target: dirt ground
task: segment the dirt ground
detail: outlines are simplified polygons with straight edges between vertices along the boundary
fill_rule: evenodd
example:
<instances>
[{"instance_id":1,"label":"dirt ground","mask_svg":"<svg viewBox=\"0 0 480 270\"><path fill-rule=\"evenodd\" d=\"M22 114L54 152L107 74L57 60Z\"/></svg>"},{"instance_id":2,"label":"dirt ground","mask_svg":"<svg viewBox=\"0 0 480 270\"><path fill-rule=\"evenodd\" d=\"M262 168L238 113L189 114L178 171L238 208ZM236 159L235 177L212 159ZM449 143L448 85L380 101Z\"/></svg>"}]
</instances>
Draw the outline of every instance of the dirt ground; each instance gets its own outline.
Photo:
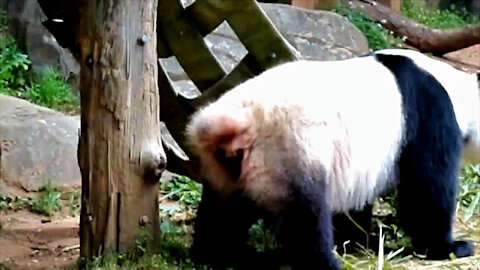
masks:
<instances>
[{"instance_id":1,"label":"dirt ground","mask_svg":"<svg viewBox=\"0 0 480 270\"><path fill-rule=\"evenodd\" d=\"M27 210L23 210L18 212L0 212L0 264L0 269L4 269L5 266L11 269L47 269L62 268L75 263L79 253L79 240L78 236L79 228L79 217L60 217L52 219L32 213Z\"/></svg>"},{"instance_id":2,"label":"dirt ground","mask_svg":"<svg viewBox=\"0 0 480 270\"><path fill-rule=\"evenodd\" d=\"M60 269L75 264L79 254L79 240L78 236L79 228L79 217L70 217L67 215L60 215L54 218L50 218L32 213L27 210L23 210L15 212L0 212L0 270L9 269ZM452 261L427 261L416 259L410 259L402 263L395 265L394 269L430 269L451 269L480 270L480 243L478 243L480 236L475 237L465 237L476 242L476 255L472 257L459 259ZM472 231L466 225L456 222L456 236L462 236L463 232ZM469 225L475 227L480 225L480 216L476 218L479 222ZM363 267L359 265L358 269L373 269L370 267Z\"/></svg>"}]
</instances>

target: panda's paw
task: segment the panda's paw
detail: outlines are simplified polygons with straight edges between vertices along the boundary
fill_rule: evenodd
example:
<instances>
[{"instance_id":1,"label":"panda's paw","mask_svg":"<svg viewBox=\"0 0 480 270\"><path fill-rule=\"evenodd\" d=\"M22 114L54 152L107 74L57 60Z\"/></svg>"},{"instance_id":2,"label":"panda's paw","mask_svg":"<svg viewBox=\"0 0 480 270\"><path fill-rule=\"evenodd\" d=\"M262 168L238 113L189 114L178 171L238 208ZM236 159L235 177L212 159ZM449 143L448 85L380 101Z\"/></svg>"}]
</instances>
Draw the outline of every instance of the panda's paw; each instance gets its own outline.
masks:
<instances>
[{"instance_id":1,"label":"panda's paw","mask_svg":"<svg viewBox=\"0 0 480 270\"><path fill-rule=\"evenodd\" d=\"M454 244L454 253L457 258L470 256L474 254L474 247L472 243L471 242L463 241L455 241Z\"/></svg>"},{"instance_id":2,"label":"panda's paw","mask_svg":"<svg viewBox=\"0 0 480 270\"><path fill-rule=\"evenodd\" d=\"M427 248L425 253L428 260L442 260L451 258L452 253L458 258L470 256L474 254L474 248L472 242L460 241L456 241L448 244L446 243L442 245L438 244L433 248ZM417 253L422 254L421 251Z\"/></svg>"}]
</instances>

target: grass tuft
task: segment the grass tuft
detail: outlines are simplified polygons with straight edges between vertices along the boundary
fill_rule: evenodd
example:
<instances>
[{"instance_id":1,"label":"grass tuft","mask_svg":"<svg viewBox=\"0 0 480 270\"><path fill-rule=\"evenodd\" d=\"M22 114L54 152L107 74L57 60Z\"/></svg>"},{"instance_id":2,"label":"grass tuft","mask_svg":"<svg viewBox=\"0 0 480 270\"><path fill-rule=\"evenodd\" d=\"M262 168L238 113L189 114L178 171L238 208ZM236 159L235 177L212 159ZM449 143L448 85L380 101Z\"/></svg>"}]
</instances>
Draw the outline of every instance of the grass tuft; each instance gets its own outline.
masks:
<instances>
[{"instance_id":1,"label":"grass tuft","mask_svg":"<svg viewBox=\"0 0 480 270\"><path fill-rule=\"evenodd\" d=\"M67 202L66 204L70 209L70 215L74 217L75 217L80 213L81 207L81 190L77 189L70 192L65 193L62 197L62 198L66 197L67 198Z\"/></svg>"},{"instance_id":2,"label":"grass tuft","mask_svg":"<svg viewBox=\"0 0 480 270\"><path fill-rule=\"evenodd\" d=\"M402 43L401 39L394 36L392 32L387 29L381 24L377 22L371 17L367 14L344 6L338 6L335 11L341 15L345 17L358 28L364 34L368 41L369 46L371 50L376 50L388 48L396 48L401 47Z\"/></svg>"},{"instance_id":3,"label":"grass tuft","mask_svg":"<svg viewBox=\"0 0 480 270\"><path fill-rule=\"evenodd\" d=\"M160 253L156 254L152 253L149 244L151 237L143 228L139 229L136 235L136 240L135 251L129 254L125 253L110 253L97 258L86 265L86 269L100 269L104 270L117 269L170 269L174 270L187 269L197 269L202 270L213 269L207 265L199 265L193 264L189 258L189 247L192 243L189 239L188 234L182 227L169 221L165 221L161 223L161 232L162 230L161 240ZM70 269L77 269L79 262Z\"/></svg>"},{"instance_id":4,"label":"grass tuft","mask_svg":"<svg viewBox=\"0 0 480 270\"><path fill-rule=\"evenodd\" d=\"M264 220L261 219L256 222L258 223L253 224L249 230L249 238L248 243L255 248L257 252L262 252L274 250L278 248L279 246L276 239L274 232L264 224Z\"/></svg>"},{"instance_id":5,"label":"grass tuft","mask_svg":"<svg viewBox=\"0 0 480 270\"><path fill-rule=\"evenodd\" d=\"M30 198L15 196L16 197L11 197L3 195L0 194L0 211L5 211L9 210L14 211L18 211L24 209L28 209L30 208L32 203L32 199Z\"/></svg>"},{"instance_id":6,"label":"grass tuft","mask_svg":"<svg viewBox=\"0 0 480 270\"><path fill-rule=\"evenodd\" d=\"M402 0L402 14L409 18L413 19L416 21L429 27L442 29L443 28L451 28L464 26L470 24L480 24L480 19L478 16L474 16L468 13L465 8L455 8L455 6L451 6L450 8L445 10L435 9L429 8L423 1L413 0Z\"/></svg>"},{"instance_id":7,"label":"grass tuft","mask_svg":"<svg viewBox=\"0 0 480 270\"><path fill-rule=\"evenodd\" d=\"M0 94L10 95L30 101L39 105L68 112L77 112L79 109L79 103L78 98L73 93L67 78L60 73L57 69L48 68L39 74L35 74L31 69L31 62L28 58L28 55L24 54L19 48L14 38L8 32L8 20L5 10L0 10Z\"/></svg>"},{"instance_id":8,"label":"grass tuft","mask_svg":"<svg viewBox=\"0 0 480 270\"><path fill-rule=\"evenodd\" d=\"M24 94L25 99L42 106L58 109L62 111L76 111L79 105L77 97L73 95L71 87L66 77L57 70L51 68L47 68L30 87L27 88Z\"/></svg>"},{"instance_id":9,"label":"grass tuft","mask_svg":"<svg viewBox=\"0 0 480 270\"><path fill-rule=\"evenodd\" d=\"M202 185L199 183L185 176L175 176L165 184L160 186L161 193L165 195L159 200L168 198L179 202L185 205L197 205L200 203L202 191Z\"/></svg>"},{"instance_id":10,"label":"grass tuft","mask_svg":"<svg viewBox=\"0 0 480 270\"><path fill-rule=\"evenodd\" d=\"M47 184L42 190L41 188L41 194L39 198L33 201L32 210L37 213L49 216L53 216L55 213L61 209L61 192L51 184Z\"/></svg>"}]
</instances>

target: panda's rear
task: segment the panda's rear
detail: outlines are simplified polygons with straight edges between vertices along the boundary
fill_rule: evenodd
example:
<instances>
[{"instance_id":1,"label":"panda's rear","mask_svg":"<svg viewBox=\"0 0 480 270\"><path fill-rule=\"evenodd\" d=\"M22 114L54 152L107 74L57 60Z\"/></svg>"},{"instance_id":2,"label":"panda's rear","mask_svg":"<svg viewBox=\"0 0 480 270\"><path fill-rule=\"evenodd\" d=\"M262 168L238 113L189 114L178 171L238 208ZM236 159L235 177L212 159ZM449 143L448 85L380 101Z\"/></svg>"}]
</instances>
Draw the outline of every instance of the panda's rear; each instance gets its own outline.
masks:
<instances>
[{"instance_id":1,"label":"panda's rear","mask_svg":"<svg viewBox=\"0 0 480 270\"><path fill-rule=\"evenodd\" d=\"M354 208L361 208L385 189L392 178L397 149L401 141L403 123L400 93L389 70L374 60L369 61L352 59L347 67L340 62L295 62L272 69L230 91L217 101L198 112L194 116L189 129L191 140L202 160L212 183L223 193L240 188L260 204L272 209L282 207L280 202L289 199L288 189L289 181L286 170L308 175L313 181L323 181L327 182L329 201L332 210L345 211ZM208 150L198 139L199 128L209 122L212 141L228 141ZM240 149L244 157L237 159L236 168L241 168L240 179L233 179L226 171L233 171L229 157L213 158L215 152L225 153L232 157ZM385 78L373 83L354 71L366 66L376 75ZM346 74L354 74L347 79L334 76L324 77L320 74ZM337 92L324 85L335 85Z\"/></svg>"},{"instance_id":2,"label":"panda's rear","mask_svg":"<svg viewBox=\"0 0 480 270\"><path fill-rule=\"evenodd\" d=\"M473 252L472 243L453 240L452 228L457 190L457 175L463 143L471 148L474 157L480 157L479 126L480 98L476 79L439 63L428 61L417 52L389 51L349 60L326 62L299 61L274 68L234 88L219 99L196 112L188 126L188 137L203 166L207 181L195 224L194 244L191 250L192 258L209 261L225 261L244 267L245 259L256 255L245 255L249 226L258 216L257 210L266 211L274 221L278 240L281 245L281 254L268 262L266 267L270 267L282 258L294 269L341 269L333 253L333 235L332 214L362 209L389 186L396 184L399 205L397 209L400 224L411 237L415 251L432 259L448 259L451 253L458 257L470 256ZM443 76L460 77L468 79L457 89L451 89L456 85ZM350 230L335 232L344 239L351 239ZM368 228L372 211L361 219L367 221L364 228ZM442 76L442 84L434 76Z\"/></svg>"}]
</instances>

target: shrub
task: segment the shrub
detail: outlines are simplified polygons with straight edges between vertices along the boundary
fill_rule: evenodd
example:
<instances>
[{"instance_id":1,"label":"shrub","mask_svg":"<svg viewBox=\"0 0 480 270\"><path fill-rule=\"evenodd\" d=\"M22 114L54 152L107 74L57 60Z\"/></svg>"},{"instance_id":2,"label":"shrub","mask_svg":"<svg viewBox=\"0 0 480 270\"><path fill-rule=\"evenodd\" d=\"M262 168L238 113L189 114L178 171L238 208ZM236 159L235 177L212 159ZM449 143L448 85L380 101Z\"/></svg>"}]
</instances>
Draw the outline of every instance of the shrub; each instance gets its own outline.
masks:
<instances>
[{"instance_id":1,"label":"shrub","mask_svg":"<svg viewBox=\"0 0 480 270\"><path fill-rule=\"evenodd\" d=\"M411 18L420 23L428 26L434 28L450 28L463 26L469 24L476 24L480 23L480 18L473 16L466 11L465 8L457 9L453 5L448 9L444 10L434 9L428 8L423 2L416 0L402 0L402 13L407 17Z\"/></svg>"},{"instance_id":2,"label":"shrub","mask_svg":"<svg viewBox=\"0 0 480 270\"><path fill-rule=\"evenodd\" d=\"M370 49L375 50L390 48L400 47L401 43L402 43L401 39L396 37L380 23L378 23L372 18L369 15L359 11L354 10L344 6L340 6L336 8L336 12L344 16L360 30L367 38Z\"/></svg>"}]
</instances>

